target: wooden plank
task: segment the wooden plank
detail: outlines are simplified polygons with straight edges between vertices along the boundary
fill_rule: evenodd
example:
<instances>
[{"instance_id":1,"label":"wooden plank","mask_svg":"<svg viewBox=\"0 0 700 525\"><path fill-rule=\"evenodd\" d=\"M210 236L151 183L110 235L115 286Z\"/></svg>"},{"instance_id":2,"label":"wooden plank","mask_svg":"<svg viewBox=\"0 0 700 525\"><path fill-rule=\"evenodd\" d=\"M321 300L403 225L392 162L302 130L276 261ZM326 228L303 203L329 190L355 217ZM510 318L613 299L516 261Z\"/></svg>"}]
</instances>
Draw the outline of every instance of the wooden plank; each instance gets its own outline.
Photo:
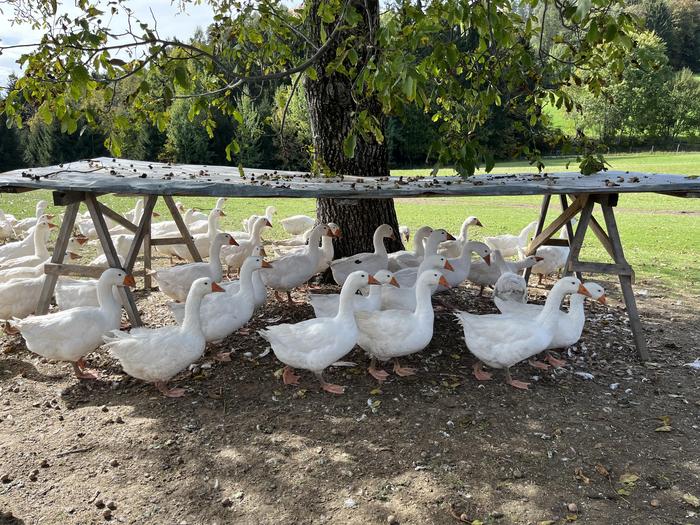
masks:
<instances>
[{"instance_id":1,"label":"wooden plank","mask_svg":"<svg viewBox=\"0 0 700 525\"><path fill-rule=\"evenodd\" d=\"M98 266L67 264L51 263L46 263L44 267L45 274L58 276L63 275L92 278L97 279L102 275L106 268Z\"/></svg>"},{"instance_id":2,"label":"wooden plank","mask_svg":"<svg viewBox=\"0 0 700 525\"><path fill-rule=\"evenodd\" d=\"M553 222L538 235L534 238L527 248L526 253L531 255L535 253L538 248L572 218L581 211L583 204L587 201L587 197L584 195L576 198L567 209L560 214Z\"/></svg>"},{"instance_id":3,"label":"wooden plank","mask_svg":"<svg viewBox=\"0 0 700 525\"><path fill-rule=\"evenodd\" d=\"M536 229L535 236L536 237L541 234L545 223L547 214L551 200L551 195L544 195L543 198L540 209L540 212ZM525 282L528 283L532 272L532 267L525 268L524 276ZM525 252L526 255L533 255L536 251L536 249L531 252L529 246Z\"/></svg>"},{"instance_id":4,"label":"wooden plank","mask_svg":"<svg viewBox=\"0 0 700 525\"><path fill-rule=\"evenodd\" d=\"M116 251L96 197L94 194L86 193L85 200L87 206L108 263L111 268L122 268ZM141 322L137 307L131 291L126 287L119 286L117 289L128 316L133 326L141 326Z\"/></svg>"},{"instance_id":5,"label":"wooden plank","mask_svg":"<svg viewBox=\"0 0 700 525\"><path fill-rule=\"evenodd\" d=\"M135 231L135 235L126 258L125 263L126 269L130 272L132 272L142 245L146 232L150 232L152 213L157 201L157 196L148 196L144 205L144 210L138 226Z\"/></svg>"},{"instance_id":6,"label":"wooden plank","mask_svg":"<svg viewBox=\"0 0 700 525\"><path fill-rule=\"evenodd\" d=\"M607 234L595 217L591 217L590 227L600 242L614 261L615 257L613 249L612 244Z\"/></svg>"},{"instance_id":7,"label":"wooden plank","mask_svg":"<svg viewBox=\"0 0 700 525\"><path fill-rule=\"evenodd\" d=\"M98 202L100 210L104 216L106 216L115 222L116 222L133 233L137 231L138 227L133 223L124 217L120 214L112 210L108 207L102 203Z\"/></svg>"},{"instance_id":8,"label":"wooden plank","mask_svg":"<svg viewBox=\"0 0 700 525\"><path fill-rule=\"evenodd\" d=\"M567 264L567 273L577 272L588 273L598 273L620 275L633 275L632 269L629 265L594 262L570 261Z\"/></svg>"},{"instance_id":9,"label":"wooden plank","mask_svg":"<svg viewBox=\"0 0 700 525\"><path fill-rule=\"evenodd\" d=\"M167 237L165 238L159 238L151 239L151 246L177 245L186 244L185 240L180 237L175 237L171 238Z\"/></svg>"},{"instance_id":10,"label":"wooden plank","mask_svg":"<svg viewBox=\"0 0 700 525\"><path fill-rule=\"evenodd\" d=\"M50 263L61 264L64 259L69 240L72 234L80 204L80 201L71 203L67 206L59 232ZM54 294L54 291L58 276L47 273L44 282L37 306L36 311L36 315L42 315L47 313L49 308L50 302Z\"/></svg>"},{"instance_id":11,"label":"wooden plank","mask_svg":"<svg viewBox=\"0 0 700 525\"><path fill-rule=\"evenodd\" d=\"M143 240L143 262L144 286L145 290L150 291L152 288L152 278L150 271L152 268L152 252L151 233L150 222L149 224L149 228L145 229Z\"/></svg>"},{"instance_id":12,"label":"wooden plank","mask_svg":"<svg viewBox=\"0 0 700 525\"><path fill-rule=\"evenodd\" d=\"M569 257L567 261L565 275L569 274L568 270L572 263L578 262L578 260L582 246L591 216L594 204L593 200L588 199L587 196L584 196L584 201L576 231L572 240L571 241Z\"/></svg>"},{"instance_id":13,"label":"wooden plank","mask_svg":"<svg viewBox=\"0 0 700 525\"><path fill-rule=\"evenodd\" d=\"M182 237L189 250L194 262L202 262L202 259L195 244L191 234L188 229L178 209L172 196L166 195L163 198Z\"/></svg>"}]
</instances>

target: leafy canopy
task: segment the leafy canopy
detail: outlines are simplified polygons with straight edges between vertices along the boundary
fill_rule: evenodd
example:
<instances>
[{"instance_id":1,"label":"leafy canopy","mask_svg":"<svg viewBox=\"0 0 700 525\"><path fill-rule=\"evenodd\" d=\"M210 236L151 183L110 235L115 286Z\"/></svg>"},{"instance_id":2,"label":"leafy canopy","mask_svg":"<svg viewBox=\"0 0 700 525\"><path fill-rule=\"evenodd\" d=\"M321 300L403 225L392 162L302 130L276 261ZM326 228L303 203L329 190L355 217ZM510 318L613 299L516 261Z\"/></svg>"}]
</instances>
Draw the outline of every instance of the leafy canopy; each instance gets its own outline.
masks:
<instances>
[{"instance_id":1,"label":"leafy canopy","mask_svg":"<svg viewBox=\"0 0 700 525\"><path fill-rule=\"evenodd\" d=\"M229 115L244 127L239 88L303 74L313 81L323 75L343 74L353 79L353 96L358 102L375 99L382 114L403 116L413 110L426 112L440 128L430 152L436 166L452 165L462 174L472 174L480 164L491 170L495 155L477 141L479 130L493 107L526 106L527 125L534 128L543 118L541 108L544 102L571 110L574 105L565 87L578 84L598 96L607 82L605 75L619 73L634 42L629 36L636 21L619 8L620 0L401 0L386 6L378 31L360 35L347 30L362 21L364 0L322 0L312 16L309 2L297 9L288 9L281 0L206 0L214 14L214 23L208 28L206 37L188 42L162 37L153 21L137 19L126 0L109 0L107 7L85 0L76 1L82 15L75 18L61 13L56 0L5 0L0 6L19 22L32 24L46 34L19 59L25 72L0 105L9 122L22 126L22 108L29 103L47 125L57 119L63 132L76 132L79 123L97 127L100 112L108 112L115 98L127 101L130 118L147 119L163 132L167 128L174 100L187 99L187 118L201 123L211 136L216 126L215 113ZM382 116L363 109L353 116L354 125L344 141L345 154L352 158L357 135L383 140ZM107 146L119 156L121 131L131 125L128 117L120 114L109 119ZM558 34L545 34L546 17L555 18L567 31L565 38ZM530 144L522 144L520 153L537 159L537 150ZM108 22L121 17L127 30L114 31ZM329 52L334 58L318 71L319 58ZM239 153L241 145L234 137L227 152ZM594 171L599 164L582 158L586 171ZM321 45L308 36L320 27ZM180 0L182 9L204 0ZM359 46L371 52L358 55Z\"/></svg>"}]
</instances>

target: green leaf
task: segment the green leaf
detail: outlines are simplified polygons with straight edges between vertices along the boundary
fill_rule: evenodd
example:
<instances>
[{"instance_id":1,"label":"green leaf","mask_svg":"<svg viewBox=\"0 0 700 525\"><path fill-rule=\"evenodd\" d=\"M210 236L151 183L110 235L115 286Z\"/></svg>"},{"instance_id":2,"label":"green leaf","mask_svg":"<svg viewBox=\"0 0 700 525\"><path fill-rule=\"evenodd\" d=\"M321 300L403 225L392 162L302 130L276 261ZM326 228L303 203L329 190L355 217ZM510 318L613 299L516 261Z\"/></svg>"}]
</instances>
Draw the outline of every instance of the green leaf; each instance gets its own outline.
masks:
<instances>
[{"instance_id":1,"label":"green leaf","mask_svg":"<svg viewBox=\"0 0 700 525\"><path fill-rule=\"evenodd\" d=\"M174 72L175 81L178 85L184 89L189 88L190 84L189 74L187 68L181 63L175 67Z\"/></svg>"},{"instance_id":2,"label":"green leaf","mask_svg":"<svg viewBox=\"0 0 700 525\"><path fill-rule=\"evenodd\" d=\"M37 112L42 121L47 124L51 124L53 120L53 113L48 103L48 101L44 101L38 108Z\"/></svg>"},{"instance_id":3,"label":"green leaf","mask_svg":"<svg viewBox=\"0 0 700 525\"><path fill-rule=\"evenodd\" d=\"M73 83L80 88L84 89L90 79L90 76L87 70L83 65L79 64L74 67L71 71L71 78Z\"/></svg>"},{"instance_id":4,"label":"green leaf","mask_svg":"<svg viewBox=\"0 0 700 525\"><path fill-rule=\"evenodd\" d=\"M315 81L318 80L318 74L316 69L312 67L310 67L306 69L306 74L310 79Z\"/></svg>"},{"instance_id":5,"label":"green leaf","mask_svg":"<svg viewBox=\"0 0 700 525\"><path fill-rule=\"evenodd\" d=\"M357 139L355 134L351 133L344 139L343 144L343 149L345 156L349 158L353 158L355 151Z\"/></svg>"},{"instance_id":6,"label":"green leaf","mask_svg":"<svg viewBox=\"0 0 700 525\"><path fill-rule=\"evenodd\" d=\"M225 148L226 158L229 162L232 160L232 153L237 155L240 151L240 146L236 140L232 140Z\"/></svg>"}]
</instances>

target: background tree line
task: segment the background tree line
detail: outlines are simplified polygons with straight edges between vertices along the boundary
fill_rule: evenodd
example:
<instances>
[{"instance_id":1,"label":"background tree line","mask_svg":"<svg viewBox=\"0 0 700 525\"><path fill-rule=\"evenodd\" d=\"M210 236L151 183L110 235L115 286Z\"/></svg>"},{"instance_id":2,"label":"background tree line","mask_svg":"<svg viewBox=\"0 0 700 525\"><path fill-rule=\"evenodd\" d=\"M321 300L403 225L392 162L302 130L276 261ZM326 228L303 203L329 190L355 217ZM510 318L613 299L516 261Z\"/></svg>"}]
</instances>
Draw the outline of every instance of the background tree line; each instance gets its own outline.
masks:
<instances>
[{"instance_id":1,"label":"background tree line","mask_svg":"<svg viewBox=\"0 0 700 525\"><path fill-rule=\"evenodd\" d=\"M102 110L99 131L82 121L76 122L75 129L62 129L58 121L41 114L40 108L26 106L22 118L24 124L21 129L11 128L0 122L0 171L27 166L45 165L110 154L105 143L110 130L116 129L121 143L121 156L128 158L203 164L222 164L300 170L310 170L312 139L304 83L290 79L233 89L230 95L236 99L238 112L235 118L218 113L197 111L195 98L156 97L169 107L170 121L162 125L132 118L131 100L117 96L108 101L90 98L83 104ZM610 74L600 97L573 84L570 88L571 108L547 108L552 112L568 110L567 117L573 119L579 134L590 135L613 149L631 144L669 146L675 141L694 142L700 132L700 82L694 72L700 72L700 3L696 0L633 0L626 8L642 20L648 32L637 34L635 48L626 59L629 65L621 75ZM543 154L559 154L562 131L549 122L530 124L525 107L512 103L492 107L485 122L478 130L478 140L497 152L500 159L508 159L521 153L523 144ZM390 117L385 130L391 166L421 166L429 164L440 134L439 126L424 112L410 106L401 117ZM556 57L558 45L565 45L568 31L556 18L542 16L541 8L536 14L545 26L547 51ZM150 89L156 92L168 83L152 70L148 78ZM228 162L226 148L234 137L241 149ZM531 45L533 58L542 51L537 40ZM212 36L199 31L193 39L203 41ZM132 126L115 126L121 121L138 122ZM581 70L578 75L584 79L587 71Z\"/></svg>"}]
</instances>

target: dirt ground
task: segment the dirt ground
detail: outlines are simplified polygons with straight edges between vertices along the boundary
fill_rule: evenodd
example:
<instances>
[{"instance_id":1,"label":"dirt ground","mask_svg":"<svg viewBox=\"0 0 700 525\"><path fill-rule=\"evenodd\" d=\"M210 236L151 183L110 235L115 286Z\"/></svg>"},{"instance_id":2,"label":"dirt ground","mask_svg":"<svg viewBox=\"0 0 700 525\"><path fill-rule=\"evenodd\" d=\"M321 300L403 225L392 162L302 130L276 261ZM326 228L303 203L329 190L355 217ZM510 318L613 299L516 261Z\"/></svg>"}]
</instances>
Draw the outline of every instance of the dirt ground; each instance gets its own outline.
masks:
<instances>
[{"instance_id":1,"label":"dirt ground","mask_svg":"<svg viewBox=\"0 0 700 525\"><path fill-rule=\"evenodd\" d=\"M282 367L255 331L267 325L311 317L310 306L286 307L270 301L243 332L230 337L220 349L233 350L231 363L214 362L212 351L174 383L188 388L185 399L165 399L150 385L128 378L107 354L90 354L89 365L102 371L102 380L78 382L68 365L52 363L27 352L20 338L3 338L0 373L0 524L90 524L94 523L163 524L434 524L675 524L700 523L700 371L684 365L700 357L699 298L689 297L664 298L652 283L637 283L639 304L653 361L643 366L636 358L617 287L606 284L611 296L608 305L587 304L588 318L582 341L565 353L570 365L556 372L538 372L524 364L513 369L514 377L532 380L531 391L518 391L504 384L499 371L489 383L479 383L470 375L474 359L466 349L460 329L449 312L438 312L434 340L424 352L405 361L420 370L413 378L392 378L379 388L366 371L366 358L357 350L348 356L358 367L329 369L327 379L348 386L345 396L321 393L311 374L302 374L301 387L285 387L278 377ZM171 322L161 293L138 300L147 323ZM477 297L474 288L462 288L449 301L469 311L494 311L491 300Z\"/></svg>"}]
</instances>

